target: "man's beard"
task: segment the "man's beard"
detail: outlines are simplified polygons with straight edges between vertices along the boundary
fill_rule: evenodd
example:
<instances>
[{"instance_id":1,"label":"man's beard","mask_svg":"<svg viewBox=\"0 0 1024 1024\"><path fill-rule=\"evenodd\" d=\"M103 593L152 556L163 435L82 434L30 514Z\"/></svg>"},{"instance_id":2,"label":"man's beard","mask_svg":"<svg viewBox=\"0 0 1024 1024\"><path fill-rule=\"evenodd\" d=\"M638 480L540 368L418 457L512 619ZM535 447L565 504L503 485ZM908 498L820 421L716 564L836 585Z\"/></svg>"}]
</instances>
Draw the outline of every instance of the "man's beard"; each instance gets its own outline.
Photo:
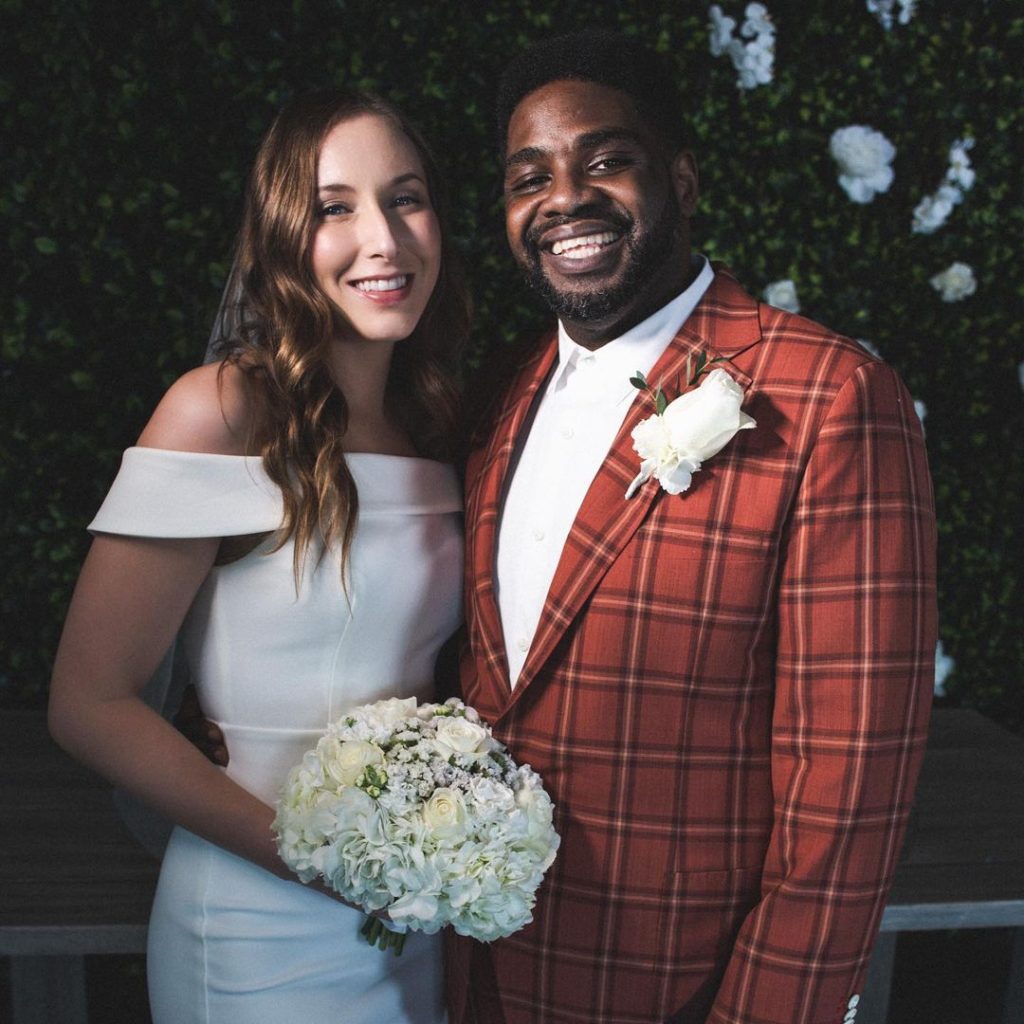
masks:
<instances>
[{"instance_id":1,"label":"man's beard","mask_svg":"<svg viewBox=\"0 0 1024 1024\"><path fill-rule=\"evenodd\" d=\"M634 230L635 222L626 216L602 214L599 218L622 232L627 253L625 266L620 281L608 289L559 291L543 273L539 247L531 238L526 241L527 264L523 267L529 286L538 293L555 315L561 319L578 322L592 322L608 319L628 305L645 279L651 279L663 270L665 262L673 257L681 221L679 205L671 189L650 233L639 237ZM576 217L581 218L586 214L581 210Z\"/></svg>"}]
</instances>

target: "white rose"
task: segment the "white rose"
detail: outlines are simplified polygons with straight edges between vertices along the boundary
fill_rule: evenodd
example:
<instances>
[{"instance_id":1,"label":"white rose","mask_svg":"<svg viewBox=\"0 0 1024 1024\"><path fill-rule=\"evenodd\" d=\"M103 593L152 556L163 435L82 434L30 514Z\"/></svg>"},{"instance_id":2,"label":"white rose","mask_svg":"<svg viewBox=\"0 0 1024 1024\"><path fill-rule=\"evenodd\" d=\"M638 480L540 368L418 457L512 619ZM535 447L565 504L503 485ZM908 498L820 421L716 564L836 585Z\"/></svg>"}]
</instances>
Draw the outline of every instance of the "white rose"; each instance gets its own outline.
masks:
<instances>
[{"instance_id":1,"label":"white rose","mask_svg":"<svg viewBox=\"0 0 1024 1024\"><path fill-rule=\"evenodd\" d=\"M860 203L870 202L876 194L887 191L892 182L894 175L890 165L896 154L895 146L881 133L864 125L851 125L835 130L830 141L830 152L840 168L839 183L852 201Z\"/></svg>"},{"instance_id":2,"label":"white rose","mask_svg":"<svg viewBox=\"0 0 1024 1024\"><path fill-rule=\"evenodd\" d=\"M977 284L972 268L963 262L955 261L943 271L930 279L930 283L935 290L939 292L943 302L954 302L959 301L975 293Z\"/></svg>"},{"instance_id":3,"label":"white rose","mask_svg":"<svg viewBox=\"0 0 1024 1024\"><path fill-rule=\"evenodd\" d=\"M337 743L337 750L332 751L333 756L326 763L327 772L343 786L353 786L361 771L369 765L383 764L385 760L384 752L375 744L359 740L353 740Z\"/></svg>"},{"instance_id":4,"label":"white rose","mask_svg":"<svg viewBox=\"0 0 1024 1024\"><path fill-rule=\"evenodd\" d=\"M764 290L764 298L767 303L777 308L793 313L797 313L801 310L795 284L791 279L783 279L770 283Z\"/></svg>"},{"instance_id":5,"label":"white rose","mask_svg":"<svg viewBox=\"0 0 1024 1024\"><path fill-rule=\"evenodd\" d=\"M653 474L665 490L674 495L686 490L690 485L693 473L699 470L702 462L720 452L739 430L752 428L757 424L750 416L740 411L744 392L725 371L719 368L711 371L698 387L687 392L669 404L661 416L652 417L638 425L632 433L635 449L642 459L641 470L625 493L627 498Z\"/></svg>"},{"instance_id":6,"label":"white rose","mask_svg":"<svg viewBox=\"0 0 1024 1024\"><path fill-rule=\"evenodd\" d=\"M463 830L466 820L466 809L463 795L456 790L438 787L423 806L423 820L434 834L444 837L457 835Z\"/></svg>"},{"instance_id":7,"label":"white rose","mask_svg":"<svg viewBox=\"0 0 1024 1024\"><path fill-rule=\"evenodd\" d=\"M484 727L461 717L441 718L436 727L436 741L442 749L446 748L452 752L469 754L487 751L489 735Z\"/></svg>"}]
</instances>

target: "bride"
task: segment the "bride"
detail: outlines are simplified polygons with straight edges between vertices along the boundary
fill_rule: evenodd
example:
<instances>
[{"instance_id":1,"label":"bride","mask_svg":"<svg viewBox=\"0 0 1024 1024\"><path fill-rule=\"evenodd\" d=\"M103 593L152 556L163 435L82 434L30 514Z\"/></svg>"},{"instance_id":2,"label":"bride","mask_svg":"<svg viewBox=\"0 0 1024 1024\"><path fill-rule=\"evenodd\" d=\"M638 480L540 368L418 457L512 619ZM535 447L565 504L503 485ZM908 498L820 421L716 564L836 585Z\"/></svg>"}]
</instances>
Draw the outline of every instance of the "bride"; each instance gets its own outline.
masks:
<instances>
[{"instance_id":1,"label":"bride","mask_svg":"<svg viewBox=\"0 0 1024 1024\"><path fill-rule=\"evenodd\" d=\"M57 742L116 785L143 799L177 824L165 855L150 924L147 965L154 1023L431 1022L444 1020L439 936L411 935L399 959L366 945L358 934L364 915L326 893L300 884L279 859L271 829L275 796L288 770L346 708L388 696L430 698L437 649L459 624L461 536L459 489L449 459L457 404L448 368L469 322L467 298L442 224L439 172L418 134L392 105L366 94L319 93L300 98L278 116L261 145L251 177L236 262L241 291L241 322L220 362L186 373L165 395L123 465L90 530L96 535L72 599L54 668L48 723ZM219 769L142 701L138 693L177 635L204 708L229 741L231 766Z\"/></svg>"}]
</instances>

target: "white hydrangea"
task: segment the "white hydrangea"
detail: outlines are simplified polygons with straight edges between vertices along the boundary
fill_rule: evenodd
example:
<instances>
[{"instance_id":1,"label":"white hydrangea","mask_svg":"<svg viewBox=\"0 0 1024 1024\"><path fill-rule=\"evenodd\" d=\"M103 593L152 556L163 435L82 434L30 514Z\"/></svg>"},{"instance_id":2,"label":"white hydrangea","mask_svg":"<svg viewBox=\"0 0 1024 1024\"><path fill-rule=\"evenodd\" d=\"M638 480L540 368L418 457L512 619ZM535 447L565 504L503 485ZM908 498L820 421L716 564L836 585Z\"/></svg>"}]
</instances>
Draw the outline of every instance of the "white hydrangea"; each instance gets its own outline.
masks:
<instances>
[{"instance_id":1,"label":"white hydrangea","mask_svg":"<svg viewBox=\"0 0 1024 1024\"><path fill-rule=\"evenodd\" d=\"M852 201L863 204L871 201L876 194L887 192L893 180L894 174L891 164L896 154L895 146L881 133L865 125L850 125L836 130L831 137L829 149L839 168L838 182Z\"/></svg>"},{"instance_id":2,"label":"white hydrangea","mask_svg":"<svg viewBox=\"0 0 1024 1024\"><path fill-rule=\"evenodd\" d=\"M930 284L939 293L943 302L955 302L960 301L974 294L977 288L977 282L972 267L964 262L954 261L950 266L930 279Z\"/></svg>"},{"instance_id":3,"label":"white hydrangea","mask_svg":"<svg viewBox=\"0 0 1024 1024\"><path fill-rule=\"evenodd\" d=\"M866 0L866 5L869 12L875 15L886 31L891 30L893 23L893 16L895 11L899 24L908 24L915 12L917 0Z\"/></svg>"},{"instance_id":4,"label":"white hydrangea","mask_svg":"<svg viewBox=\"0 0 1024 1024\"><path fill-rule=\"evenodd\" d=\"M931 234L945 223L955 206L963 200L964 194L974 185L975 173L967 153L974 145L973 138L957 139L949 149L949 165L944 178L934 194L924 197L914 209L911 232L919 234Z\"/></svg>"},{"instance_id":5,"label":"white hydrangea","mask_svg":"<svg viewBox=\"0 0 1024 1024\"><path fill-rule=\"evenodd\" d=\"M737 74L737 86L744 89L752 89L759 85L769 84L773 77L775 41L775 28L767 8L761 3L749 3L745 10L745 19L740 28L738 37L733 35L737 20L724 14L721 7L715 3L709 9L709 48L713 56L729 55Z\"/></svg>"},{"instance_id":6,"label":"white hydrangea","mask_svg":"<svg viewBox=\"0 0 1024 1024\"><path fill-rule=\"evenodd\" d=\"M517 767L474 710L453 699L440 706L393 699L357 708L329 727L319 742L290 773L279 800L274 824L281 858L305 883L319 877L346 899L369 911L385 908L396 926L432 933L449 924L459 933L486 941L511 934L530 922L537 889L561 842L553 826L553 806L537 774L526 765Z\"/></svg>"},{"instance_id":7,"label":"white hydrangea","mask_svg":"<svg viewBox=\"0 0 1024 1024\"><path fill-rule=\"evenodd\" d=\"M934 696L939 697L946 697L945 681L955 668L955 662L953 658L945 654L941 640L939 640L936 647L935 658L934 685Z\"/></svg>"},{"instance_id":8,"label":"white hydrangea","mask_svg":"<svg viewBox=\"0 0 1024 1024\"><path fill-rule=\"evenodd\" d=\"M764 301L777 308L793 313L798 313L801 309L795 284L792 279L782 279L773 282L766 286L763 293Z\"/></svg>"}]
</instances>

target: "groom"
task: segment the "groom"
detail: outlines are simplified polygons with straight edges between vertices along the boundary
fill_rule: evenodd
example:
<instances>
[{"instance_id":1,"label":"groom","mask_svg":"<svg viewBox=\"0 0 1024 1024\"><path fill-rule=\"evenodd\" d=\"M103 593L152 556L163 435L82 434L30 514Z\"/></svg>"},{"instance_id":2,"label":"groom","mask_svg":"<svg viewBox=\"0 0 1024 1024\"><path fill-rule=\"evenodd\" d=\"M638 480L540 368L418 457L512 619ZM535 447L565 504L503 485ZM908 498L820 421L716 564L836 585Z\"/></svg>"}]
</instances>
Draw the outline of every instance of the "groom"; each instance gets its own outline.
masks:
<instances>
[{"instance_id":1,"label":"groom","mask_svg":"<svg viewBox=\"0 0 1024 1024\"><path fill-rule=\"evenodd\" d=\"M519 760L539 770L555 802L563 847L540 892L532 926L487 946L456 938L449 945L452 1022L677 1022L689 1024L837 1024L854 1020L861 981L894 869L924 746L935 640L935 530L924 446L911 399L891 368L818 325L755 302L727 271L690 252L689 223L697 199L697 170L684 138L686 116L655 55L621 36L585 33L536 45L507 68L499 95L508 237L514 258L560 322L526 357L478 436L467 467L467 646L461 666L463 692ZM745 391L744 409L756 422L701 465L688 490L673 496L653 477L625 496L641 465L630 434L655 406L629 383L638 370L674 395L703 356Z\"/></svg>"}]
</instances>

